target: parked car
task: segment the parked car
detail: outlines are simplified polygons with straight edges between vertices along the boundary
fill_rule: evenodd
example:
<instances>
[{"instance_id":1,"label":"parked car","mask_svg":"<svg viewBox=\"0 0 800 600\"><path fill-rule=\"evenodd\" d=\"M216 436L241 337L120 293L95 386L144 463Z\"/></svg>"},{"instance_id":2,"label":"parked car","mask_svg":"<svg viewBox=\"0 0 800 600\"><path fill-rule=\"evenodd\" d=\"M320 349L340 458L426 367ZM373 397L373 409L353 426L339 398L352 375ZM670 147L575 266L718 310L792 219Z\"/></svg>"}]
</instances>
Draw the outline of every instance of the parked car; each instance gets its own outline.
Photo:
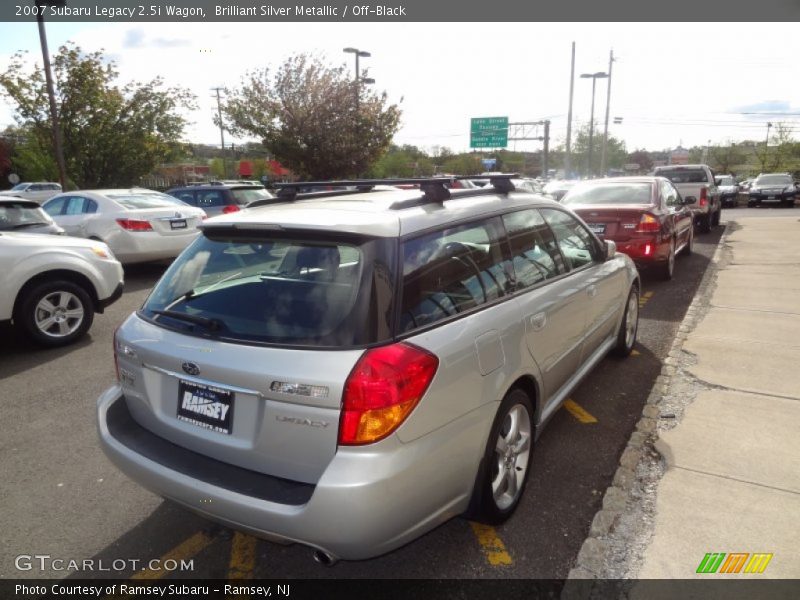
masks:
<instances>
[{"instance_id":1,"label":"parked car","mask_svg":"<svg viewBox=\"0 0 800 600\"><path fill-rule=\"evenodd\" d=\"M165 193L175 197L188 204L202 209L210 217L237 211L246 207L249 203L275 197L261 185L247 182L243 183L216 183L172 188Z\"/></svg>"},{"instance_id":2,"label":"parked car","mask_svg":"<svg viewBox=\"0 0 800 600\"><path fill-rule=\"evenodd\" d=\"M786 173L770 173L766 174L760 174L753 182L748 193L748 207L759 206L762 204L779 204L790 207L794 206L796 198L800 193L791 176Z\"/></svg>"},{"instance_id":3,"label":"parked car","mask_svg":"<svg viewBox=\"0 0 800 600\"><path fill-rule=\"evenodd\" d=\"M61 184L53 182L27 182L23 183L19 183L9 190L0 192L0 196L11 196L31 200L41 204L41 203L62 191Z\"/></svg>"},{"instance_id":4,"label":"parked car","mask_svg":"<svg viewBox=\"0 0 800 600\"><path fill-rule=\"evenodd\" d=\"M546 183L543 188L543 193L548 196L552 197L555 201L560 201L567 191L579 183L579 180L553 180Z\"/></svg>"},{"instance_id":5,"label":"parked car","mask_svg":"<svg viewBox=\"0 0 800 600\"><path fill-rule=\"evenodd\" d=\"M668 178L673 183L682 197L687 200L693 199L690 205L694 216L696 226L704 233L710 232L712 227L719 225L722 207L720 192L716 185L713 171L707 165L701 164L679 165L659 166L654 169L654 175Z\"/></svg>"},{"instance_id":6,"label":"parked car","mask_svg":"<svg viewBox=\"0 0 800 600\"><path fill-rule=\"evenodd\" d=\"M195 207L177 203L176 199L154 191L141 188L126 189L85 190L65 193L57 196L44 203L43 208L69 235L95 239L107 243L123 264L146 262L176 257L198 234L197 227L206 216L204 211Z\"/></svg>"},{"instance_id":7,"label":"parked car","mask_svg":"<svg viewBox=\"0 0 800 600\"><path fill-rule=\"evenodd\" d=\"M118 381L97 400L98 431L103 449L116 465L140 484L213 520L272 539L308 544L321 562L377 556L405 544L461 512L491 524L507 520L518 505L529 476L534 440L583 377L610 352L628 356L636 340L640 283L635 264L610 241L602 242L566 207L540 196L511 190L506 178L494 178L489 187L453 191L435 179L418 190L348 191L336 197L254 208L205 221L201 236L174 261L139 310L128 317L116 332L114 343ZM388 180L387 185L401 185L408 180Z\"/></svg>"},{"instance_id":8,"label":"parked car","mask_svg":"<svg viewBox=\"0 0 800 600\"><path fill-rule=\"evenodd\" d=\"M10 321L39 345L52 347L61 346L74 342L85 334L92 324L95 312L100 313L121 296L123 288L123 273L121 265L115 258L107 245L100 242L69 237L3 231L0 235L0 270L4 282L0 289L0 321Z\"/></svg>"},{"instance_id":9,"label":"parked car","mask_svg":"<svg viewBox=\"0 0 800 600\"><path fill-rule=\"evenodd\" d=\"M561 202L576 212L587 224L591 231L603 239L615 241L618 250L630 256L639 268L656 268L663 279L669 279L673 277L676 254L693 252L694 232L692 211L669 180L661 177L621 177L586 181L574 187L566 193Z\"/></svg>"},{"instance_id":10,"label":"parked car","mask_svg":"<svg viewBox=\"0 0 800 600\"><path fill-rule=\"evenodd\" d=\"M5 197L0 197L0 232L11 231L24 231L30 233L40 233L61 235L65 233L64 229L57 225L36 201Z\"/></svg>"},{"instance_id":11,"label":"parked car","mask_svg":"<svg viewBox=\"0 0 800 600\"><path fill-rule=\"evenodd\" d=\"M721 202L723 207L736 207L739 191L739 187L733 175L725 175L721 176L716 176L715 181L720 193Z\"/></svg>"}]
</instances>

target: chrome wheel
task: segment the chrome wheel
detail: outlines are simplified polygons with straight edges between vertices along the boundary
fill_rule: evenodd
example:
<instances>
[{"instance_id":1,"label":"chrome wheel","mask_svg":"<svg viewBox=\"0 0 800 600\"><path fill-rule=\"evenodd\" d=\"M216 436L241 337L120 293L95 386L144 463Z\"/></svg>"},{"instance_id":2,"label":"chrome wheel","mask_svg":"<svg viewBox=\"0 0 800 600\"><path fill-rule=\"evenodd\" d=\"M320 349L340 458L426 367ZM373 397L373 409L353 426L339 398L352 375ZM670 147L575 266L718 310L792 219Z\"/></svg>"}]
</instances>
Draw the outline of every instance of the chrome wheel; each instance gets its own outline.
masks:
<instances>
[{"instance_id":1,"label":"chrome wheel","mask_svg":"<svg viewBox=\"0 0 800 600\"><path fill-rule=\"evenodd\" d=\"M55 291L43 296L35 306L34 317L35 326L43 334L49 337L60 338L68 336L76 332L84 321L85 313L85 308L81 300L73 293L66 291Z\"/></svg>"},{"instance_id":2,"label":"chrome wheel","mask_svg":"<svg viewBox=\"0 0 800 600\"><path fill-rule=\"evenodd\" d=\"M625 347L630 349L634 346L637 331L638 323L639 300L637 294L630 294L628 300L625 318Z\"/></svg>"},{"instance_id":3,"label":"chrome wheel","mask_svg":"<svg viewBox=\"0 0 800 600\"><path fill-rule=\"evenodd\" d=\"M531 417L526 407L521 404L516 404L506 413L496 439L491 480L491 489L495 504L500 510L504 510L514 505L521 494L527 472L531 447Z\"/></svg>"}]
</instances>

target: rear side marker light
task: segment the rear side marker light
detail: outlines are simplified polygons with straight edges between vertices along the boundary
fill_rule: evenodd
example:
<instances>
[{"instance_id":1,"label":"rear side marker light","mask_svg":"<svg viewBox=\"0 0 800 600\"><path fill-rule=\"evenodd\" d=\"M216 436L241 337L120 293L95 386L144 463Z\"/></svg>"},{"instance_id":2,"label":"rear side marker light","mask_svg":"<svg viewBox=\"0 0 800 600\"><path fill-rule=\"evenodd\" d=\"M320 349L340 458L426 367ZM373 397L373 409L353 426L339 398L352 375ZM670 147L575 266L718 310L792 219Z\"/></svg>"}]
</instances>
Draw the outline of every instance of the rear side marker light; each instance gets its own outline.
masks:
<instances>
[{"instance_id":1,"label":"rear side marker light","mask_svg":"<svg viewBox=\"0 0 800 600\"><path fill-rule=\"evenodd\" d=\"M436 372L439 362L436 356L416 346L406 343L398 343L366 351L357 362L345 384L339 434L339 445L360 445L372 443L385 438L398 428L413 410L426 391Z\"/></svg>"},{"instance_id":2,"label":"rear side marker light","mask_svg":"<svg viewBox=\"0 0 800 600\"><path fill-rule=\"evenodd\" d=\"M116 221L124 230L135 232L152 231L153 229L151 225L148 221L144 220L128 219L116 219Z\"/></svg>"},{"instance_id":3,"label":"rear side marker light","mask_svg":"<svg viewBox=\"0 0 800 600\"><path fill-rule=\"evenodd\" d=\"M226 205L223 209L223 214L228 214L240 211L240 207L236 205Z\"/></svg>"}]
</instances>

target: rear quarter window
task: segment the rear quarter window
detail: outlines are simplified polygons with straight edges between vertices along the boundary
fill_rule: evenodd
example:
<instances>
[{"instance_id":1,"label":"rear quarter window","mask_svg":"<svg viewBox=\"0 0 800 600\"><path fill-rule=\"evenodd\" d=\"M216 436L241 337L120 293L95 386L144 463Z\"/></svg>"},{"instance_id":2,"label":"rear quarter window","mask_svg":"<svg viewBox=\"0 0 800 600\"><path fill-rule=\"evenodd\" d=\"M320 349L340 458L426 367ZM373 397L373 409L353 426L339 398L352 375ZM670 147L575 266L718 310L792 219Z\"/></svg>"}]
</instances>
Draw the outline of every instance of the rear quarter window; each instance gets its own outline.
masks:
<instances>
[{"instance_id":1,"label":"rear quarter window","mask_svg":"<svg viewBox=\"0 0 800 600\"><path fill-rule=\"evenodd\" d=\"M511 283L511 264L504 256L499 240L502 225L498 217L479 222L441 230L404 241L401 252L403 263L403 289L399 333L411 331L466 312L491 302L506 294Z\"/></svg>"}]
</instances>

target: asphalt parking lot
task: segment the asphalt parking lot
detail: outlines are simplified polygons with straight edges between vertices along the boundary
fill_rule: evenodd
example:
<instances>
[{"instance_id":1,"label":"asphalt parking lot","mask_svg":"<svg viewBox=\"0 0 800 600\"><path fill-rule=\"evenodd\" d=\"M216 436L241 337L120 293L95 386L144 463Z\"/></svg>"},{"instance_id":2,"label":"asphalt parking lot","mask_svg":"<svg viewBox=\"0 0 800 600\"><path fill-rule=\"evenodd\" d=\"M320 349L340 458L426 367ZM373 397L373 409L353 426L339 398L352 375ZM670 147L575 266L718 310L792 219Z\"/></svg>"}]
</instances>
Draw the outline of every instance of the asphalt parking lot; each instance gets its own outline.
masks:
<instances>
[{"instance_id":1,"label":"asphalt parking lot","mask_svg":"<svg viewBox=\"0 0 800 600\"><path fill-rule=\"evenodd\" d=\"M280 546L221 528L159 498L127 479L104 457L95 438L95 399L115 378L111 346L114 327L139 306L166 266L160 265L137 266L126 271L126 290L121 300L97 317L88 337L75 345L57 350L41 350L18 338L8 327L0 330L0 446L3 498L0 578L64 577L77 575L50 562L47 569L18 570L18 555L48 555L55 559L102 562L120 569L83 571L80 577L321 578L563 578L569 571L616 469L617 463L687 308L711 260L724 228L720 226L710 234L697 236L694 255L677 259L675 278L669 283L644 275L639 340L634 355L625 360L606 358L551 421L534 450L533 467L527 491L515 515L501 527L484 527L458 517L403 548L382 557L363 562L341 562L329 569L313 562L311 549L300 546ZM168 573L150 560L192 560L192 569ZM745 208L724 212L725 217Z\"/></svg>"}]
</instances>

